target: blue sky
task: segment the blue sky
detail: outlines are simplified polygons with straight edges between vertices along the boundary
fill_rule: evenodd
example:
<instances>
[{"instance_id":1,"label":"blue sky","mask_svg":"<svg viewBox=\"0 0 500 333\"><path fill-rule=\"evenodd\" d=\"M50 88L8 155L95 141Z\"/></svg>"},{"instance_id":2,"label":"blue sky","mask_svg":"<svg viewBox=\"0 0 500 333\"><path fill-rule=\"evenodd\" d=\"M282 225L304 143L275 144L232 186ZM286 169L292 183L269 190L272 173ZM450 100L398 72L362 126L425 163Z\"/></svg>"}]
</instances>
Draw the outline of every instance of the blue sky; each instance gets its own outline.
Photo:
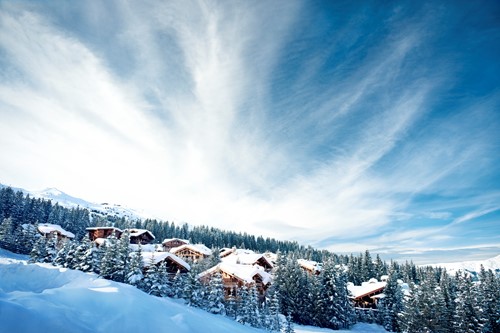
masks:
<instances>
[{"instance_id":1,"label":"blue sky","mask_svg":"<svg viewBox=\"0 0 500 333\"><path fill-rule=\"evenodd\" d=\"M162 218L292 240L339 252L360 252L368 249L386 258L413 259L416 263L485 258L500 254L500 61L500 3L493 1L239 1L0 1L0 182L33 190L52 186L89 201L118 203L138 208Z\"/></svg>"}]
</instances>

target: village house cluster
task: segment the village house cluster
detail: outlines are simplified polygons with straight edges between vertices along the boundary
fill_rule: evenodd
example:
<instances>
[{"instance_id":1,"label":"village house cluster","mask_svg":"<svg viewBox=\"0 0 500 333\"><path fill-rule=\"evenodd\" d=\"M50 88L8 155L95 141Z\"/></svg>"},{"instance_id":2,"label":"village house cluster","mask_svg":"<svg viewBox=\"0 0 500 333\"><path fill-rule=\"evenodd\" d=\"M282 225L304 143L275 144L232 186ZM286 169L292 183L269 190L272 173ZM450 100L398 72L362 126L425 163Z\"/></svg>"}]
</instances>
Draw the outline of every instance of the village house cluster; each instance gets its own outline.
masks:
<instances>
[{"instance_id":1,"label":"village house cluster","mask_svg":"<svg viewBox=\"0 0 500 333\"><path fill-rule=\"evenodd\" d=\"M122 230L115 227L92 227L86 229L90 240L98 247L103 245L109 236L113 236L119 239L126 231L130 236L130 250L137 251L140 245L145 270L152 262L156 265L165 264L169 273L174 274L178 272L183 273L190 271L190 264L209 258L213 255L212 250L203 244L191 244L189 240L177 238L164 239L160 244L153 244L155 237L150 231L143 229L128 229ZM221 273L226 298L237 297L240 288L254 286L260 298L264 298L273 281L273 271L277 258L276 254L270 253L256 253L250 250L233 247L221 249L219 253L220 262L197 275L200 281L207 284L216 273ZM351 299L355 307L367 309L376 308L378 300L384 296L384 289L387 283L387 276L382 276L380 281L373 278L359 286L355 286L351 283L347 284ZM38 233L48 238L57 238L57 243L61 244L68 240L73 239L75 235L54 224L42 224L38 226ZM322 264L314 261L298 258L297 262L300 267L311 274L318 275L322 270Z\"/></svg>"}]
</instances>

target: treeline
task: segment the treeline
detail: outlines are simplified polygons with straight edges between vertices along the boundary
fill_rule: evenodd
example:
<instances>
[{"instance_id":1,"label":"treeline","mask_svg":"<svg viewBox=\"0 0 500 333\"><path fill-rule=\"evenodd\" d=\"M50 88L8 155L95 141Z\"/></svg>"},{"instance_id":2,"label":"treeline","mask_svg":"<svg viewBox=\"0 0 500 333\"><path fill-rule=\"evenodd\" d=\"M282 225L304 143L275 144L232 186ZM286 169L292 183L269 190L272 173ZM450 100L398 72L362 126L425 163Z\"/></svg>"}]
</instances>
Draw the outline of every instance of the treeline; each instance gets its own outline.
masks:
<instances>
[{"instance_id":1,"label":"treeline","mask_svg":"<svg viewBox=\"0 0 500 333\"><path fill-rule=\"evenodd\" d=\"M33 234L36 234L36 225L44 223L57 224L63 228L74 233L77 239L81 239L86 233L86 228L91 226L91 218L88 210L78 207L69 209L40 198L33 198L20 191L15 192L11 187L4 187L0 189L0 241L4 247L15 252L27 254L33 246L32 239Z\"/></svg>"}]
</instances>

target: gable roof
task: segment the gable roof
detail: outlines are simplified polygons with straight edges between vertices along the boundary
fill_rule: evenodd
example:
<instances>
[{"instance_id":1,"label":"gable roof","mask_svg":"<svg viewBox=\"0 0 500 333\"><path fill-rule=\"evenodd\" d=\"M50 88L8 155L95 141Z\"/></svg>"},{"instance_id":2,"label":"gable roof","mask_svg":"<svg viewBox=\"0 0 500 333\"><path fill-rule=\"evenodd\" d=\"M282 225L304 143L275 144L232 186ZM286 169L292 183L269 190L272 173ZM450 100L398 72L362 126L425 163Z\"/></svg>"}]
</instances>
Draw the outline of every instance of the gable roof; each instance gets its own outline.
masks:
<instances>
[{"instance_id":1,"label":"gable roof","mask_svg":"<svg viewBox=\"0 0 500 333\"><path fill-rule=\"evenodd\" d=\"M120 229L115 227L90 227L86 228L87 231L102 230L116 230L120 232L124 232Z\"/></svg>"},{"instance_id":2,"label":"gable roof","mask_svg":"<svg viewBox=\"0 0 500 333\"><path fill-rule=\"evenodd\" d=\"M189 271L190 269L190 265L183 260L177 256L169 252L142 252L143 266L147 268L151 262L152 259L155 265L169 258L173 261L182 266L187 270Z\"/></svg>"},{"instance_id":3,"label":"gable roof","mask_svg":"<svg viewBox=\"0 0 500 333\"><path fill-rule=\"evenodd\" d=\"M186 244L189 244L190 242L189 240L177 238L170 238L168 239L164 239L162 243L163 244L168 242L175 241L175 240L180 241Z\"/></svg>"},{"instance_id":4,"label":"gable roof","mask_svg":"<svg viewBox=\"0 0 500 333\"><path fill-rule=\"evenodd\" d=\"M266 272L259 266L254 266L222 262L215 266L197 275L199 279L205 276L214 274L215 272L219 271L223 272L240 280L245 283L254 283L254 278L257 274L265 285L272 282L272 275Z\"/></svg>"},{"instance_id":5,"label":"gable roof","mask_svg":"<svg viewBox=\"0 0 500 333\"><path fill-rule=\"evenodd\" d=\"M42 234L44 235L49 234L54 232L59 234L68 238L74 238L75 236L74 234L70 232L65 230L59 225L55 224L50 224L47 223L43 224L39 224L38 227L38 231Z\"/></svg>"},{"instance_id":6,"label":"gable roof","mask_svg":"<svg viewBox=\"0 0 500 333\"><path fill-rule=\"evenodd\" d=\"M189 249L193 251L207 256L211 256L212 254L212 250L207 247L203 244L185 244L180 246L170 249L170 252L175 254L176 253L181 251L185 249Z\"/></svg>"},{"instance_id":7,"label":"gable roof","mask_svg":"<svg viewBox=\"0 0 500 333\"><path fill-rule=\"evenodd\" d=\"M239 250L234 250L231 254L227 255L220 260L225 263L230 263L246 265L254 265L260 261L272 268L273 264L263 254L259 254L254 252L250 250L246 250L238 249Z\"/></svg>"},{"instance_id":8,"label":"gable roof","mask_svg":"<svg viewBox=\"0 0 500 333\"><path fill-rule=\"evenodd\" d=\"M130 237L138 237L144 234L148 234L149 235L151 239L155 239L155 237L149 230L143 229L135 229L130 228L132 229L125 229L124 232L129 232Z\"/></svg>"},{"instance_id":9,"label":"gable roof","mask_svg":"<svg viewBox=\"0 0 500 333\"><path fill-rule=\"evenodd\" d=\"M388 282L380 282L375 279L372 279L368 282L363 282L361 286L356 286L351 283L348 283L347 286L348 289L353 298L361 298L365 296L369 295L373 293L382 293L387 283Z\"/></svg>"},{"instance_id":10,"label":"gable roof","mask_svg":"<svg viewBox=\"0 0 500 333\"><path fill-rule=\"evenodd\" d=\"M299 265L305 269L312 271L319 272L321 272L322 268L322 264L315 261L308 260L302 259L298 259L297 261Z\"/></svg>"}]
</instances>

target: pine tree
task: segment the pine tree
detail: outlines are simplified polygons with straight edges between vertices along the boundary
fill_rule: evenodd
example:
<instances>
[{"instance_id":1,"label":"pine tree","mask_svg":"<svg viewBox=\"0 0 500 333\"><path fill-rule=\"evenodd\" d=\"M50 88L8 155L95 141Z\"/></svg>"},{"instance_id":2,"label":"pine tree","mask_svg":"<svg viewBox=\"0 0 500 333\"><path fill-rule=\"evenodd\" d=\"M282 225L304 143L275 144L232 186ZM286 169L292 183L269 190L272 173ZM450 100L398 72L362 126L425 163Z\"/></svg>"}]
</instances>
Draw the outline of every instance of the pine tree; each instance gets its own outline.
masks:
<instances>
[{"instance_id":1,"label":"pine tree","mask_svg":"<svg viewBox=\"0 0 500 333\"><path fill-rule=\"evenodd\" d=\"M162 296L163 289L161 277L158 268L155 263L154 255L152 255L148 264L145 274L142 286L145 292L154 296Z\"/></svg>"},{"instance_id":2,"label":"pine tree","mask_svg":"<svg viewBox=\"0 0 500 333\"><path fill-rule=\"evenodd\" d=\"M84 272L93 272L94 263L93 246L87 234L81 242L77 247L75 252L75 256L77 261L76 267L75 268L80 270Z\"/></svg>"},{"instance_id":3,"label":"pine tree","mask_svg":"<svg viewBox=\"0 0 500 333\"><path fill-rule=\"evenodd\" d=\"M497 279L491 270L486 271L482 264L479 274L480 284L478 290L478 300L479 306L482 310L481 313L481 321L484 325L482 332L489 333L500 332L500 286Z\"/></svg>"},{"instance_id":4,"label":"pine tree","mask_svg":"<svg viewBox=\"0 0 500 333\"><path fill-rule=\"evenodd\" d=\"M10 244L13 244L14 242L13 236L14 232L14 224L12 218L8 217L10 218L5 218L0 225L0 241Z\"/></svg>"},{"instance_id":5,"label":"pine tree","mask_svg":"<svg viewBox=\"0 0 500 333\"><path fill-rule=\"evenodd\" d=\"M382 324L386 330L394 332L400 332L401 330L399 326L398 314L403 311L403 294L397 280L397 276L395 272L391 271L384 292L385 297L381 299L378 307L379 311L382 315Z\"/></svg>"},{"instance_id":6,"label":"pine tree","mask_svg":"<svg viewBox=\"0 0 500 333\"><path fill-rule=\"evenodd\" d=\"M281 312L279 306L279 301L278 296L275 291L272 291L269 295L270 297L268 309L269 309L268 314L269 317L267 321L268 321L268 326L267 328L272 332L280 332L281 330L280 314Z\"/></svg>"},{"instance_id":7,"label":"pine tree","mask_svg":"<svg viewBox=\"0 0 500 333\"><path fill-rule=\"evenodd\" d=\"M216 272L211 278L208 287L207 304L207 308L209 312L216 314L220 314L225 315L224 296L224 288L220 272Z\"/></svg>"},{"instance_id":8,"label":"pine tree","mask_svg":"<svg viewBox=\"0 0 500 333\"><path fill-rule=\"evenodd\" d=\"M130 263L128 272L126 278L126 282L134 286L139 287L141 282L144 277L143 272L143 265L142 250L139 244L138 250L130 254Z\"/></svg>"},{"instance_id":9,"label":"pine tree","mask_svg":"<svg viewBox=\"0 0 500 333\"><path fill-rule=\"evenodd\" d=\"M47 244L46 246L47 239L44 237L39 237L37 241L35 243L30 253L30 258L29 262L31 263L40 262L44 262L44 258L48 257L47 256Z\"/></svg>"},{"instance_id":10,"label":"pine tree","mask_svg":"<svg viewBox=\"0 0 500 333\"><path fill-rule=\"evenodd\" d=\"M466 276L460 272L456 274L457 284L457 297L455 301L456 305L456 309L454 319L454 332L459 333L465 333L480 332L480 319L478 314L478 310L475 303L476 297L472 282L470 276Z\"/></svg>"},{"instance_id":11,"label":"pine tree","mask_svg":"<svg viewBox=\"0 0 500 333\"><path fill-rule=\"evenodd\" d=\"M375 278L376 274L375 270L375 266L368 250L366 250L362 261L362 271L361 271L363 278L364 281L368 281L372 278Z\"/></svg>"},{"instance_id":12,"label":"pine tree","mask_svg":"<svg viewBox=\"0 0 500 333\"><path fill-rule=\"evenodd\" d=\"M105 278L111 280L118 281L121 274L121 270L119 266L119 261L120 255L118 250L118 246L116 237L112 234L111 236L107 238L105 243L101 247L104 251L100 264L100 275Z\"/></svg>"},{"instance_id":13,"label":"pine tree","mask_svg":"<svg viewBox=\"0 0 500 333\"><path fill-rule=\"evenodd\" d=\"M286 318L286 321L284 327L283 333L295 333L293 325L292 318L291 314L289 313Z\"/></svg>"},{"instance_id":14,"label":"pine tree","mask_svg":"<svg viewBox=\"0 0 500 333\"><path fill-rule=\"evenodd\" d=\"M172 293L171 291L172 296L170 297L179 298L185 298L184 294L185 280L186 274L184 274L179 271L178 270L173 278L172 285Z\"/></svg>"},{"instance_id":15,"label":"pine tree","mask_svg":"<svg viewBox=\"0 0 500 333\"><path fill-rule=\"evenodd\" d=\"M203 307L204 299L203 287L201 283L197 277L196 270L192 270L186 274L186 279L183 294L188 305L195 307Z\"/></svg>"},{"instance_id":16,"label":"pine tree","mask_svg":"<svg viewBox=\"0 0 500 333\"><path fill-rule=\"evenodd\" d=\"M117 256L115 261L116 269L115 276L116 276L114 280L120 282L125 282L129 272L129 263L131 250L130 249L130 239L129 232L127 231L121 235L121 237L117 243Z\"/></svg>"},{"instance_id":17,"label":"pine tree","mask_svg":"<svg viewBox=\"0 0 500 333\"><path fill-rule=\"evenodd\" d=\"M404 309L400 316L400 320L399 325L403 332L414 333L427 332L423 330L422 325L423 318L419 308L419 298L418 293L420 292L418 286L411 282L410 283L410 295L404 298Z\"/></svg>"},{"instance_id":18,"label":"pine tree","mask_svg":"<svg viewBox=\"0 0 500 333\"><path fill-rule=\"evenodd\" d=\"M54 264L61 267L67 267L67 256L70 249L70 242L68 241L69 242L65 242L62 247L58 251L54 260Z\"/></svg>"},{"instance_id":19,"label":"pine tree","mask_svg":"<svg viewBox=\"0 0 500 333\"><path fill-rule=\"evenodd\" d=\"M43 257L43 262L50 263L54 263L54 261L56 257L58 249L58 241L56 235L52 235L54 236L47 238L46 245L46 255L44 259Z\"/></svg>"}]
</instances>

